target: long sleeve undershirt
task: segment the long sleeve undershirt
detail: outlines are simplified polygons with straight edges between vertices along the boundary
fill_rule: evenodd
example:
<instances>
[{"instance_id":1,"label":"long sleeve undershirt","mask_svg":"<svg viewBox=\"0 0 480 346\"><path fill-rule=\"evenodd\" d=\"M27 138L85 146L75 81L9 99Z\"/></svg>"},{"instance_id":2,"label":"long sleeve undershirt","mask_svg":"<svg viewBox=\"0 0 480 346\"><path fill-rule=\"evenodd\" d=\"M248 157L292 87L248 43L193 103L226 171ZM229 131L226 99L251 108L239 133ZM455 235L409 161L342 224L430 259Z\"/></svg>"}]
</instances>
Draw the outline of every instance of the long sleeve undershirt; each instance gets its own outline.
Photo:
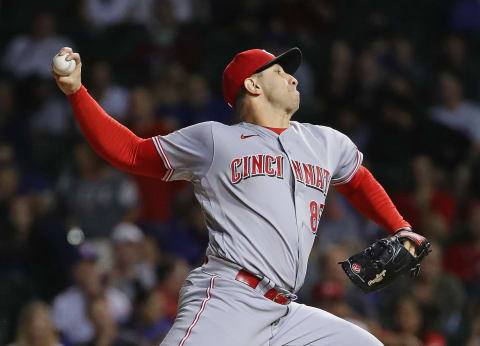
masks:
<instances>
[{"instance_id":1,"label":"long sleeve undershirt","mask_svg":"<svg viewBox=\"0 0 480 346\"><path fill-rule=\"evenodd\" d=\"M345 196L354 207L365 216L378 224L391 233L393 233L401 228L408 227L412 228L409 223L403 219L394 205L387 193L366 167L361 166L353 178L348 183L334 186L336 189Z\"/></svg>"},{"instance_id":2,"label":"long sleeve undershirt","mask_svg":"<svg viewBox=\"0 0 480 346\"><path fill-rule=\"evenodd\" d=\"M89 94L83 84L80 89L75 93L68 96L74 112L75 117L84 135L91 146L101 157L119 169L130 173L158 178L162 178L165 174L167 170L164 165L157 152L152 139L143 139L137 136L127 128L108 115Z\"/></svg>"}]
</instances>

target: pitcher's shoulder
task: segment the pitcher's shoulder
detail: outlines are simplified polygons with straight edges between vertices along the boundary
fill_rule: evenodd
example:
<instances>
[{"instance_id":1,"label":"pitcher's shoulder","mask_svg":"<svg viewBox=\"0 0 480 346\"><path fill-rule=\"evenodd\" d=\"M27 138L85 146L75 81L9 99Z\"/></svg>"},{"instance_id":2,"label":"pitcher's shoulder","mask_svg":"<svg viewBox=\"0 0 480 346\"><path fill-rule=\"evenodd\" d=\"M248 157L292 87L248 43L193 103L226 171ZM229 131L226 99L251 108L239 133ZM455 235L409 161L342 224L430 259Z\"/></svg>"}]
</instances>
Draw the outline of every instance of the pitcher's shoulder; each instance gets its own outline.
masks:
<instances>
[{"instance_id":1,"label":"pitcher's shoulder","mask_svg":"<svg viewBox=\"0 0 480 346\"><path fill-rule=\"evenodd\" d=\"M290 124L295 130L302 132L309 132L313 134L325 134L323 135L330 134L339 134L341 133L337 130L331 127L320 125L313 124L309 123L302 123L295 121L291 121Z\"/></svg>"},{"instance_id":2,"label":"pitcher's shoulder","mask_svg":"<svg viewBox=\"0 0 480 346\"><path fill-rule=\"evenodd\" d=\"M219 132L229 130L230 126L219 122L213 121L204 121L206 122L201 122L194 124L188 126L180 129L179 131L184 132L204 132L213 133L214 131Z\"/></svg>"},{"instance_id":3,"label":"pitcher's shoulder","mask_svg":"<svg viewBox=\"0 0 480 346\"><path fill-rule=\"evenodd\" d=\"M242 130L241 129L240 123L230 124L226 124L219 122L214 121L210 121L211 126L213 131L220 134L223 133L227 134L230 133L235 133Z\"/></svg>"}]
</instances>

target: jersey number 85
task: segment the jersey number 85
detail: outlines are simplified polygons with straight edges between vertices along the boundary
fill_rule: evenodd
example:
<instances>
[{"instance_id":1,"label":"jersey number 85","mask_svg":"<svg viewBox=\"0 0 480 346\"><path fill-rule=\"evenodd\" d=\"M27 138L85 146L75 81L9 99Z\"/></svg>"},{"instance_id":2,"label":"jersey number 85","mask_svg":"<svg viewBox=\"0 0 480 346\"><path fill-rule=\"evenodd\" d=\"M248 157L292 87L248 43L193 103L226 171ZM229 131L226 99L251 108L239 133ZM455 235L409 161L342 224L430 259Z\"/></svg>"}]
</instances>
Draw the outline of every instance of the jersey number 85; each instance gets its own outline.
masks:
<instances>
[{"instance_id":1,"label":"jersey number 85","mask_svg":"<svg viewBox=\"0 0 480 346\"><path fill-rule=\"evenodd\" d=\"M316 234L320 217L321 217L324 208L324 204L317 204L317 202L311 200L310 205L310 221L311 231L315 234Z\"/></svg>"}]
</instances>

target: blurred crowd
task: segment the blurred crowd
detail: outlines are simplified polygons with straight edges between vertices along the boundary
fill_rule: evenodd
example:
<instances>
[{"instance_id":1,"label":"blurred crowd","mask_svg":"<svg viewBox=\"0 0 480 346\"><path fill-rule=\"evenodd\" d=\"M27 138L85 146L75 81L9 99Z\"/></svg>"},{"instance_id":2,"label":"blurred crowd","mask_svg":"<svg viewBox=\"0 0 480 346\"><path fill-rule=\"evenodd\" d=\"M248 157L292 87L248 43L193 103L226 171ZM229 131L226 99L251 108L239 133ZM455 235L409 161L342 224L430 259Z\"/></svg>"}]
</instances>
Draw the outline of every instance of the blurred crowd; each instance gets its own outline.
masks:
<instances>
[{"instance_id":1,"label":"blurred crowd","mask_svg":"<svg viewBox=\"0 0 480 346\"><path fill-rule=\"evenodd\" d=\"M18 346L158 345L175 319L179 289L189 271L203 262L208 236L190 185L180 182L167 184L150 178L125 174L109 166L88 147L75 123L69 103L56 86L50 72L51 59L61 47L69 46L82 55L84 85L109 114L144 139L206 120L235 123L234 116L221 96L221 77L224 67L238 51L261 47L275 54L293 46L301 47L305 58L297 74L302 104L294 120L332 126L348 135L365 155L364 163L384 186L406 220L432 242L433 252L425 259L419 279L401 278L390 288L366 296L351 285L337 263L387 233L358 214L335 189L330 189L306 280L298 301L316 306L366 328L388 346L480 346L480 178L480 51L480 2L473 0L376 1L318 0L97 0L36 2L27 0L2 0L0 10L0 343Z\"/></svg>"}]
</instances>

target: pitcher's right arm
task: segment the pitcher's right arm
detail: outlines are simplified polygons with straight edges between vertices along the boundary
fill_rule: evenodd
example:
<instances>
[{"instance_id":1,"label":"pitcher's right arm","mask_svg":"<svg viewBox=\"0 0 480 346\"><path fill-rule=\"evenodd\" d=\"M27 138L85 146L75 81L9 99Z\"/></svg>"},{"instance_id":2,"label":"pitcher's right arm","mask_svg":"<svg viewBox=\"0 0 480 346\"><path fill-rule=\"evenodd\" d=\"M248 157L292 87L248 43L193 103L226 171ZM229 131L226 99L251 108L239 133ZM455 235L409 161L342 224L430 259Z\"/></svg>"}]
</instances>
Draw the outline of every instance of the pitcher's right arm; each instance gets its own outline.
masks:
<instances>
[{"instance_id":1,"label":"pitcher's right arm","mask_svg":"<svg viewBox=\"0 0 480 346\"><path fill-rule=\"evenodd\" d=\"M152 138L146 139L138 137L127 128L108 115L89 94L81 82L81 62L80 55L68 47L63 47L59 55L70 54L67 60L75 59L76 63L76 69L68 76L60 76L52 72L60 89L66 94L72 106L75 117L86 139L97 154L117 168L130 173L159 178L163 178L167 172L167 168L159 158L158 153Z\"/></svg>"}]
</instances>

